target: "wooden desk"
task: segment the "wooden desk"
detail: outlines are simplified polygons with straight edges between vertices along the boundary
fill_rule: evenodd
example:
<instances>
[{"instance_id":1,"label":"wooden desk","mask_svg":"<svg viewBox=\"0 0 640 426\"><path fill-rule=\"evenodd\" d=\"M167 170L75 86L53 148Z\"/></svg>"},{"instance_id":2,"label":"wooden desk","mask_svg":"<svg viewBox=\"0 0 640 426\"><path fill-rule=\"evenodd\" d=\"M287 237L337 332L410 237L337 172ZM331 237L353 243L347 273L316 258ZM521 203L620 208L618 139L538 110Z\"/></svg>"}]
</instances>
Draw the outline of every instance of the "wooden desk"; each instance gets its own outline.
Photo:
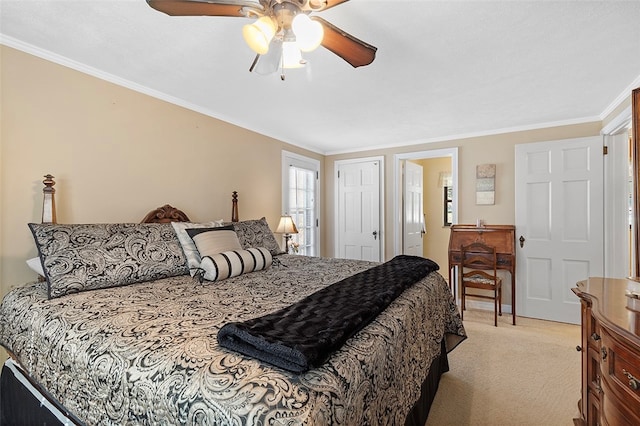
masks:
<instances>
[{"instance_id":1,"label":"wooden desk","mask_svg":"<svg viewBox=\"0 0 640 426\"><path fill-rule=\"evenodd\" d=\"M461 246L469 244L478 241L488 245L496 247L498 265L498 269L509 271L511 276L512 311L513 319L513 325L516 325L516 289L515 282L516 264L515 241L515 226L511 225L486 225L482 227L478 227L475 225L464 225L459 224L451 226L448 255L449 273L449 283L455 295L456 289L454 286L452 278L452 271L455 267L460 265L461 250Z\"/></svg>"}]
</instances>

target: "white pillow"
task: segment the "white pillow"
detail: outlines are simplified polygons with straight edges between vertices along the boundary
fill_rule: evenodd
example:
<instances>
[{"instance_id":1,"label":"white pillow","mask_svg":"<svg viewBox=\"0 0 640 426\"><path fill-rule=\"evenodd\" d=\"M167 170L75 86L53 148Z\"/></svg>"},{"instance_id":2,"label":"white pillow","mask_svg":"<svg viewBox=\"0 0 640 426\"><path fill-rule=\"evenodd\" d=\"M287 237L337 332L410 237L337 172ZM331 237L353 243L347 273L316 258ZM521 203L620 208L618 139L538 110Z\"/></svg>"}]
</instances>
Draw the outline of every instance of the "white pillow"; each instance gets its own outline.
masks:
<instances>
[{"instance_id":1,"label":"white pillow","mask_svg":"<svg viewBox=\"0 0 640 426\"><path fill-rule=\"evenodd\" d=\"M26 262L29 268L38 274L43 277L45 277L41 261L39 257L35 257L30 259L26 260Z\"/></svg>"},{"instance_id":2,"label":"white pillow","mask_svg":"<svg viewBox=\"0 0 640 426\"><path fill-rule=\"evenodd\" d=\"M223 226L225 227L201 228L188 228L185 230L194 242L198 250L200 257L211 256L218 253L237 250L242 250L238 237L232 226Z\"/></svg>"},{"instance_id":3,"label":"white pillow","mask_svg":"<svg viewBox=\"0 0 640 426\"><path fill-rule=\"evenodd\" d=\"M187 261L187 265L190 275L194 276L201 262L201 258L193 240L189 236L186 231L187 228L202 228L219 227L223 226L223 220L218 220L216 221L202 223L180 222L171 222L182 248Z\"/></svg>"}]
</instances>

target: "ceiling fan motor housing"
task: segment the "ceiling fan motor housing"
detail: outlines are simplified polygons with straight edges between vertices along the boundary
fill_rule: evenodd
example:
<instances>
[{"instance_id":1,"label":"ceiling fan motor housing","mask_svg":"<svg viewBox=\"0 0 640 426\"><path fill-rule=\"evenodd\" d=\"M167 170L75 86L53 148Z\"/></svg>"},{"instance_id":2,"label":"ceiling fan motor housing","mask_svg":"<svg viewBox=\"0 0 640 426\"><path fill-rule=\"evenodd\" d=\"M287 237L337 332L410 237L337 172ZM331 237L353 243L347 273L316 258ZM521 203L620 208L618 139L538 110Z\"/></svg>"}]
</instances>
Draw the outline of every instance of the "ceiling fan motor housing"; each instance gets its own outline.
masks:
<instances>
[{"instance_id":1,"label":"ceiling fan motor housing","mask_svg":"<svg viewBox=\"0 0 640 426\"><path fill-rule=\"evenodd\" d=\"M268 5L264 5L268 8L274 8L276 4L291 3L297 5L301 9L306 12L318 10L323 9L327 4L326 0L271 0L263 3L268 3Z\"/></svg>"}]
</instances>

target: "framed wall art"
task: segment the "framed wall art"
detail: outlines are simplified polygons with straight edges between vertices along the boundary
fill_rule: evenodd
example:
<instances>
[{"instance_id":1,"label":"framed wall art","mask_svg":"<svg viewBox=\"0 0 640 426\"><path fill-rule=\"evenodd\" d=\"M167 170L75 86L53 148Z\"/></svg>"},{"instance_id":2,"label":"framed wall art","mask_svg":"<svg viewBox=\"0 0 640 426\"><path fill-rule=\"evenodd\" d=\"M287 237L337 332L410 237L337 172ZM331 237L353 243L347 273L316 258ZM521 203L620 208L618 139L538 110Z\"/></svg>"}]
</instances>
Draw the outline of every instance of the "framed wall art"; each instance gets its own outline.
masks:
<instances>
[{"instance_id":1,"label":"framed wall art","mask_svg":"<svg viewBox=\"0 0 640 426\"><path fill-rule=\"evenodd\" d=\"M495 188L496 164L485 164L476 166L476 205L495 205Z\"/></svg>"}]
</instances>

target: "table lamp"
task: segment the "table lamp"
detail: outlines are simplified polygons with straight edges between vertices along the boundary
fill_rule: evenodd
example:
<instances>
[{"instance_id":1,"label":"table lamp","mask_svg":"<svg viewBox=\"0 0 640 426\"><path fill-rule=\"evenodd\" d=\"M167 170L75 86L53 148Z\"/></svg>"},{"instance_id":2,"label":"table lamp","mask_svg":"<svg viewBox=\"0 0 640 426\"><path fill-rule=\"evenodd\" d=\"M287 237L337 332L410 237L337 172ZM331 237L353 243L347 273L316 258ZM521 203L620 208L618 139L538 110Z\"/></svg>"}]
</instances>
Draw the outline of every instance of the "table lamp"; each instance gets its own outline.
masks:
<instances>
[{"instance_id":1,"label":"table lamp","mask_svg":"<svg viewBox=\"0 0 640 426\"><path fill-rule=\"evenodd\" d=\"M291 237L291 234L297 234L298 232L297 228L290 215L284 214L286 215L281 216L280 221L277 228L275 232L284 234L285 242L286 253L289 253L289 241Z\"/></svg>"}]
</instances>

